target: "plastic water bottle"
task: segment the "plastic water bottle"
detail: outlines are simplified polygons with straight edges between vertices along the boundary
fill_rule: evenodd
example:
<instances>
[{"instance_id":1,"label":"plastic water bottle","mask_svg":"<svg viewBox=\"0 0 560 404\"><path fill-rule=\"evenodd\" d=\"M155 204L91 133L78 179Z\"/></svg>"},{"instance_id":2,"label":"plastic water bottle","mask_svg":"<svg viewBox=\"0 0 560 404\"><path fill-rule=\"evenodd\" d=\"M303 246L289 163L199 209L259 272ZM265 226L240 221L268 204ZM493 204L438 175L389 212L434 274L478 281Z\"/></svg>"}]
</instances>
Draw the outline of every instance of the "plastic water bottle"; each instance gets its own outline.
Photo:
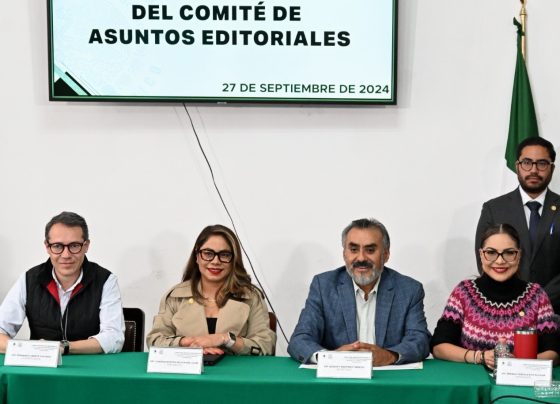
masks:
<instances>
[{"instance_id":1,"label":"plastic water bottle","mask_svg":"<svg viewBox=\"0 0 560 404\"><path fill-rule=\"evenodd\" d=\"M494 364L495 364L493 372L493 376L496 377L497 373L498 363L498 359L501 358L507 358L512 357L512 355L506 341L506 337L500 337L494 349Z\"/></svg>"}]
</instances>

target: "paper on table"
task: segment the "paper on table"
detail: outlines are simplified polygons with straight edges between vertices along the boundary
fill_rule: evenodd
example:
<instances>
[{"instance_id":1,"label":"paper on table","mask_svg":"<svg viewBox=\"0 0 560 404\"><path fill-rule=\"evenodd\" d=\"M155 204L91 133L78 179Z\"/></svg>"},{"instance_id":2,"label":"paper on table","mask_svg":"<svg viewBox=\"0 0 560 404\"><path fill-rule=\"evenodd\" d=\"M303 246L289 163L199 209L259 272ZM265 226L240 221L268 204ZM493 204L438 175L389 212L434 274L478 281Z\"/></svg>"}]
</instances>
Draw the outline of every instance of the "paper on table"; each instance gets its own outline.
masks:
<instances>
[{"instance_id":1,"label":"paper on table","mask_svg":"<svg viewBox=\"0 0 560 404\"><path fill-rule=\"evenodd\" d=\"M373 370L412 370L423 369L423 362L417 362L413 363L399 365L393 365L372 367ZM317 369L317 364L301 364L299 368L304 369Z\"/></svg>"}]
</instances>

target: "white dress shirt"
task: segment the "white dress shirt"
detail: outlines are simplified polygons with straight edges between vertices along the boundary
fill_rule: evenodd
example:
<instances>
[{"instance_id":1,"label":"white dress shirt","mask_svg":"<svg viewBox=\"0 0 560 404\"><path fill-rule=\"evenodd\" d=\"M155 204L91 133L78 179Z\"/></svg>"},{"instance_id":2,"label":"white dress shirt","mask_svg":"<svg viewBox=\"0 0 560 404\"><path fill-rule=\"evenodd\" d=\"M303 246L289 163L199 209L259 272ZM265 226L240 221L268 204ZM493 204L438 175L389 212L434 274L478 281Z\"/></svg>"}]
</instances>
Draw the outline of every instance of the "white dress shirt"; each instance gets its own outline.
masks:
<instances>
[{"instance_id":1,"label":"white dress shirt","mask_svg":"<svg viewBox=\"0 0 560 404\"><path fill-rule=\"evenodd\" d=\"M367 301L365 292L353 281L356 303L356 314L358 337L359 341L374 344L376 343L375 334L375 316L377 293L379 283L381 278L380 276L374 287L367 296Z\"/></svg>"},{"instance_id":2,"label":"white dress shirt","mask_svg":"<svg viewBox=\"0 0 560 404\"><path fill-rule=\"evenodd\" d=\"M89 337L97 340L105 353L113 353L120 352L124 343L124 334L125 326L120 293L116 276L114 274L110 274L103 287L102 292L102 297L99 308L100 330L98 334ZM25 319L26 293L26 273L22 273L7 294L0 308L0 331L12 338L17 334ZM56 283L60 301L61 314L64 312L69 301L73 290L77 284L81 281L83 274L82 272L76 282L64 292L54 273L53 268L52 276Z\"/></svg>"}]
</instances>

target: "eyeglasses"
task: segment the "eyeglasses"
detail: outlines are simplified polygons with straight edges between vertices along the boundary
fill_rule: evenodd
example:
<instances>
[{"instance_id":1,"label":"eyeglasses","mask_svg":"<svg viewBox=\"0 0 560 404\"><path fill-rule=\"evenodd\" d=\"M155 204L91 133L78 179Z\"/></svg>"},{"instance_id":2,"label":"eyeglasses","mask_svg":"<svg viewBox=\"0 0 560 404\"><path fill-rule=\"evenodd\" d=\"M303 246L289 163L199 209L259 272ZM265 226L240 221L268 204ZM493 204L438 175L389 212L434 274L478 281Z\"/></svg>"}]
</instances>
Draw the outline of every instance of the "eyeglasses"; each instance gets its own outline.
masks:
<instances>
[{"instance_id":1,"label":"eyeglasses","mask_svg":"<svg viewBox=\"0 0 560 404\"><path fill-rule=\"evenodd\" d=\"M50 251L54 254L62 254L65 248L68 248L68 251L73 254L77 254L78 253L82 250L83 246L86 242L78 243L80 242L74 242L69 244L55 243L49 243L47 244Z\"/></svg>"},{"instance_id":2,"label":"eyeglasses","mask_svg":"<svg viewBox=\"0 0 560 404\"><path fill-rule=\"evenodd\" d=\"M533 167L535 164L538 171L543 171L548 170L549 166L554 165L554 163L550 161L546 160L540 160L534 161L530 159L524 159L517 162L517 164L525 171L530 171Z\"/></svg>"},{"instance_id":3,"label":"eyeglasses","mask_svg":"<svg viewBox=\"0 0 560 404\"><path fill-rule=\"evenodd\" d=\"M496 261L500 255L504 261L510 263L515 261L517 257L519 251L512 249L505 250L500 253L492 249L482 250L483 255L487 261L492 262Z\"/></svg>"},{"instance_id":4,"label":"eyeglasses","mask_svg":"<svg viewBox=\"0 0 560 404\"><path fill-rule=\"evenodd\" d=\"M211 261L217 256L218 256L218 260L223 263L229 263L232 261L233 257L233 253L230 251L225 250L217 252L211 249L203 249L198 251L199 254L202 259L206 261Z\"/></svg>"}]
</instances>

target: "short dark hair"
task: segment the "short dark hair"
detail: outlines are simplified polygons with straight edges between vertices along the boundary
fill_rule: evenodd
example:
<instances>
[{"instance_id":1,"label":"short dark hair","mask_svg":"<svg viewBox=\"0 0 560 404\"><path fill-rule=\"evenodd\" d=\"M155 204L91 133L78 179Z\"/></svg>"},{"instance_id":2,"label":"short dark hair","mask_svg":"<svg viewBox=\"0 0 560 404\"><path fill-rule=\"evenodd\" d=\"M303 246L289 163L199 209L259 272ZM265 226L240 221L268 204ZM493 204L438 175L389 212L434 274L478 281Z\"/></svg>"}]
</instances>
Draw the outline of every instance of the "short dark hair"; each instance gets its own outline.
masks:
<instances>
[{"instance_id":1,"label":"short dark hair","mask_svg":"<svg viewBox=\"0 0 560 404\"><path fill-rule=\"evenodd\" d=\"M382 235L383 244L385 249L389 249L390 245L390 238L388 232L386 228L382 223L375 219L371 218L363 218L352 221L348 226L346 226L342 232L342 246L345 247L346 239L348 234L353 228L364 229L370 229L368 228L376 229L380 231Z\"/></svg>"},{"instance_id":2,"label":"short dark hair","mask_svg":"<svg viewBox=\"0 0 560 404\"><path fill-rule=\"evenodd\" d=\"M48 241L49 233L53 225L58 224L62 224L68 227L79 227L82 229L82 233L84 241L89 240L89 233L87 223L83 217L73 212L67 212L65 211L55 216L46 224L45 231L45 240Z\"/></svg>"},{"instance_id":3,"label":"short dark hair","mask_svg":"<svg viewBox=\"0 0 560 404\"><path fill-rule=\"evenodd\" d=\"M484 245L487 239L494 235L499 234L506 234L512 238L515 243L517 248L520 248L520 240L519 235L516 229L512 225L505 223L501 224L493 224L488 227L484 232L481 239L480 243L479 248L483 248Z\"/></svg>"},{"instance_id":4,"label":"short dark hair","mask_svg":"<svg viewBox=\"0 0 560 404\"><path fill-rule=\"evenodd\" d=\"M556 153L553 144L549 141L541 137L536 137L531 137L527 138L518 144L516 151L517 160L519 160L523 149L528 146L541 146L548 150L547 151L553 163L555 161Z\"/></svg>"}]
</instances>

